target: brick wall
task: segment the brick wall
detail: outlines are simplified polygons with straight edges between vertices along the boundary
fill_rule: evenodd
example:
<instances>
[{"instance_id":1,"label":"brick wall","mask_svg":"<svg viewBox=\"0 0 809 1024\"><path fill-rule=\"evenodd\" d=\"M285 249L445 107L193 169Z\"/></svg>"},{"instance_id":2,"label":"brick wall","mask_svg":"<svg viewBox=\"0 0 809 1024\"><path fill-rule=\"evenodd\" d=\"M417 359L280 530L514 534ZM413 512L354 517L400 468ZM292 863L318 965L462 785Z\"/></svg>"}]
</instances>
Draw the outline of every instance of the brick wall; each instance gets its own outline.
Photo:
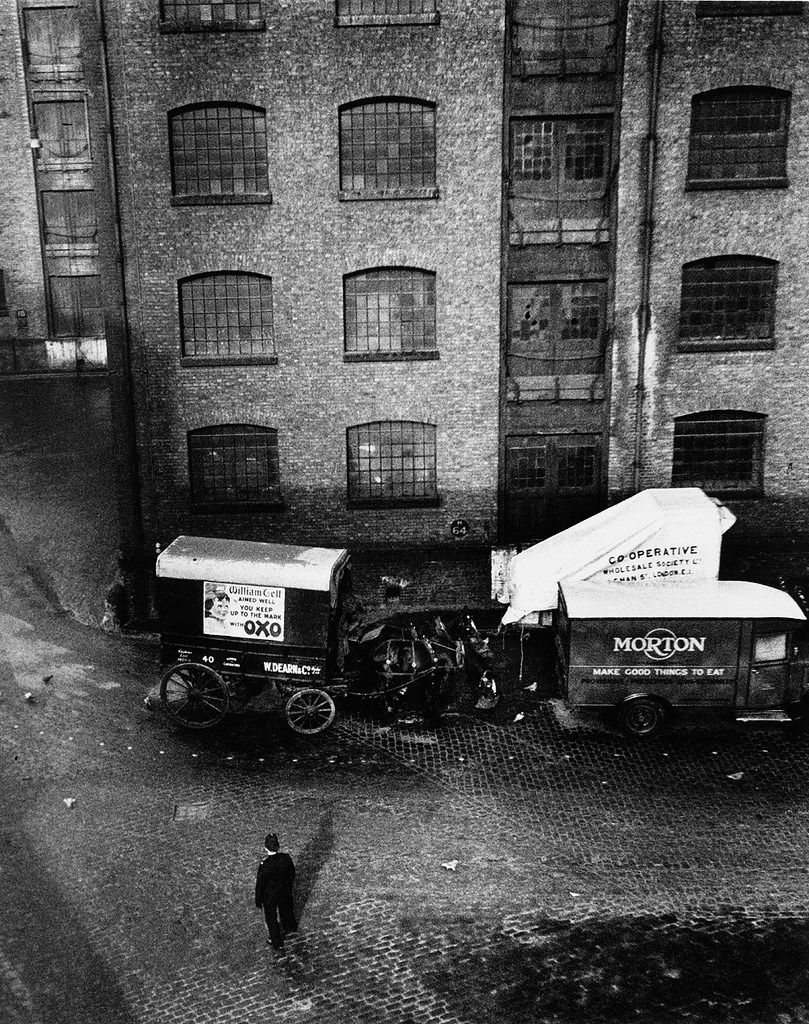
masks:
<instances>
[{"instance_id":1,"label":"brick wall","mask_svg":"<svg viewBox=\"0 0 809 1024\"><path fill-rule=\"evenodd\" d=\"M180 531L289 541L356 545L453 543L448 526L458 517L468 521L470 546L483 543L496 520L503 18L497 0L442 0L440 25L335 28L334 5L324 0L290 0L265 4L265 32L159 34L157 0L109 3L108 35L142 474L143 507L148 543L169 541ZM215 100L253 103L266 108L272 205L172 207L166 112L182 104ZM437 105L437 200L339 202L337 108L345 102L379 96L414 97ZM272 276L277 365L181 367L176 279L195 273L236 269ZM437 273L438 361L344 363L342 275L361 269L390 265L419 267ZM283 512L195 516L189 512L187 430L220 423L248 423L278 428ZM424 420L437 426L438 509L351 510L346 501L346 427L378 419Z\"/></svg>"},{"instance_id":2,"label":"brick wall","mask_svg":"<svg viewBox=\"0 0 809 1024\"><path fill-rule=\"evenodd\" d=\"M802 17L696 19L696 3L665 4L651 282L651 328L646 364L646 392L640 487L670 485L674 417L714 409L742 410L767 416L763 499L729 502L739 519L734 535L788 535L805 528L809 499L809 451L804 442L809 402L804 381L809 364L807 343L806 260L809 199L809 173L802 153L809 126L809 21ZM613 496L622 496L632 490L638 349L637 316L641 293L642 154L648 129L649 63L654 4L631 2L629 8L621 142L610 483ZM787 162L789 188L685 191L692 96L705 90L738 85L772 86L792 93ZM694 260L724 254L756 255L779 261L774 350L678 353L676 349L682 264Z\"/></svg>"}]
</instances>

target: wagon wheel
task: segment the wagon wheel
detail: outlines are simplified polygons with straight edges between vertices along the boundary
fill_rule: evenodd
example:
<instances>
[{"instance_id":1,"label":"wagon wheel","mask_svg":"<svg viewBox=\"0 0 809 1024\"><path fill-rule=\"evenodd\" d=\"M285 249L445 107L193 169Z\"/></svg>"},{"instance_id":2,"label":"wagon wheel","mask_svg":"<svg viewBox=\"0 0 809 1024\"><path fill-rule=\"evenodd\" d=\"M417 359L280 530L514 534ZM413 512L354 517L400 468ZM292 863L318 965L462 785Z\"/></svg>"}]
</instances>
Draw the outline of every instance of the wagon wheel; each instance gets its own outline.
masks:
<instances>
[{"instance_id":1,"label":"wagon wheel","mask_svg":"<svg viewBox=\"0 0 809 1024\"><path fill-rule=\"evenodd\" d=\"M169 714L181 725L188 728L201 729L214 726L223 719L229 708L229 692L221 675L209 667L191 662L184 662L172 666L162 677L160 689L161 698Z\"/></svg>"},{"instance_id":2,"label":"wagon wheel","mask_svg":"<svg viewBox=\"0 0 809 1024\"><path fill-rule=\"evenodd\" d=\"M286 720L291 729L300 734L313 735L326 730L333 722L336 712L335 704L330 694L323 690L311 688L296 691L287 701L285 707Z\"/></svg>"}]
</instances>

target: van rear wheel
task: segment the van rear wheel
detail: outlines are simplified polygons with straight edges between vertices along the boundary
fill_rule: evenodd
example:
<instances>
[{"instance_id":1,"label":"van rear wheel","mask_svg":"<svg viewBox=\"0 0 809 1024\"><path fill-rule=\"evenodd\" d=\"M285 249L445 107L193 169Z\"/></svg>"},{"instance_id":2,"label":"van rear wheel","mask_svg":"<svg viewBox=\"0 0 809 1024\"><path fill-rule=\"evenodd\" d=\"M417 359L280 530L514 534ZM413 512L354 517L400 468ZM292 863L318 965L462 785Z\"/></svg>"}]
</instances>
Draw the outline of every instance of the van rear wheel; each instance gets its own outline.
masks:
<instances>
[{"instance_id":1,"label":"van rear wheel","mask_svg":"<svg viewBox=\"0 0 809 1024\"><path fill-rule=\"evenodd\" d=\"M668 722L669 714L668 708L660 701L649 697L635 697L618 706L618 726L624 734L631 737L647 738L658 734L664 729Z\"/></svg>"}]
</instances>

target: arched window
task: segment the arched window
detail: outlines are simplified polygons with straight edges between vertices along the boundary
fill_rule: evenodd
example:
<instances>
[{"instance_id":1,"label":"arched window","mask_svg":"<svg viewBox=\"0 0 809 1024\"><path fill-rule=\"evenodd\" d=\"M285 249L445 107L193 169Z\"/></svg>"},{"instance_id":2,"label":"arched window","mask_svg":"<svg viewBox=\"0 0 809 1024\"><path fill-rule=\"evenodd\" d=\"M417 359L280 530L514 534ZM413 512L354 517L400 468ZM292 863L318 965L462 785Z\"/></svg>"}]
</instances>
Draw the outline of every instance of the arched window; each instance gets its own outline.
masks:
<instances>
[{"instance_id":1,"label":"arched window","mask_svg":"<svg viewBox=\"0 0 809 1024\"><path fill-rule=\"evenodd\" d=\"M267 141L265 112L263 108L235 103L204 103L181 108L169 114L173 199L177 203L260 202L269 200Z\"/></svg>"},{"instance_id":2,"label":"arched window","mask_svg":"<svg viewBox=\"0 0 809 1024\"><path fill-rule=\"evenodd\" d=\"M410 268L383 268L348 275L344 277L345 353L373 357L426 354L436 353L436 282L434 273Z\"/></svg>"},{"instance_id":3,"label":"arched window","mask_svg":"<svg viewBox=\"0 0 809 1024\"><path fill-rule=\"evenodd\" d=\"M786 173L786 158L788 131L789 94L776 89L746 86L716 90L694 96L692 106L688 175L688 186L694 188L729 188L784 187L788 184Z\"/></svg>"},{"instance_id":4,"label":"arched window","mask_svg":"<svg viewBox=\"0 0 809 1024\"><path fill-rule=\"evenodd\" d=\"M742 493L750 495L761 494L763 487L763 472L765 417L759 414L741 411L719 410L677 417L674 424L672 486L696 486L713 493Z\"/></svg>"},{"instance_id":5,"label":"arched window","mask_svg":"<svg viewBox=\"0 0 809 1024\"><path fill-rule=\"evenodd\" d=\"M191 500L193 505L203 510L232 509L278 504L280 500L277 430L266 427L238 424L212 426L188 431L188 442Z\"/></svg>"},{"instance_id":6,"label":"arched window","mask_svg":"<svg viewBox=\"0 0 809 1024\"><path fill-rule=\"evenodd\" d=\"M436 475L436 429L434 425L408 421L378 421L350 427L347 432L348 464L348 496L350 502L361 504L435 504L438 497Z\"/></svg>"},{"instance_id":7,"label":"arched window","mask_svg":"<svg viewBox=\"0 0 809 1024\"><path fill-rule=\"evenodd\" d=\"M773 337L778 263L772 260L758 257L733 255L710 258L685 264L682 269L680 320L680 348L711 348L770 347Z\"/></svg>"},{"instance_id":8,"label":"arched window","mask_svg":"<svg viewBox=\"0 0 809 1024\"><path fill-rule=\"evenodd\" d=\"M272 279L258 274L235 272L215 272L189 277L178 281L182 352L183 356L222 359L257 356L270 356L274 354Z\"/></svg>"},{"instance_id":9,"label":"arched window","mask_svg":"<svg viewBox=\"0 0 809 1024\"><path fill-rule=\"evenodd\" d=\"M436 194L436 135L435 105L421 100L401 99L374 99L349 104L339 109L340 162L340 188L343 193L387 191L392 198L411 196L431 197Z\"/></svg>"}]
</instances>

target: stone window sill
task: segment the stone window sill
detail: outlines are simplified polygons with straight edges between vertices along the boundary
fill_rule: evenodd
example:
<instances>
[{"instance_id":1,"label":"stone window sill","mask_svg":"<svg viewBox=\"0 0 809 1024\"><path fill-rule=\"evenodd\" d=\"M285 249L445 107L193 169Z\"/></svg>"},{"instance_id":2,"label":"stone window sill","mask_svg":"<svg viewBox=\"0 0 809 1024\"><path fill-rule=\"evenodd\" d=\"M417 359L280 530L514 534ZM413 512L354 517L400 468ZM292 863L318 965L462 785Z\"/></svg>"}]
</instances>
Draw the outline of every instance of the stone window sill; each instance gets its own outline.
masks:
<instances>
[{"instance_id":1,"label":"stone window sill","mask_svg":"<svg viewBox=\"0 0 809 1024\"><path fill-rule=\"evenodd\" d=\"M439 199L439 191L437 187L419 187L417 188L389 188L373 189L339 190L339 201L397 200L418 199Z\"/></svg>"},{"instance_id":2,"label":"stone window sill","mask_svg":"<svg viewBox=\"0 0 809 1024\"><path fill-rule=\"evenodd\" d=\"M425 350L414 352L345 352L343 358L345 363L394 362L398 361L407 362L426 360L430 361L439 359L439 352L435 350Z\"/></svg>"},{"instance_id":3,"label":"stone window sill","mask_svg":"<svg viewBox=\"0 0 809 1024\"><path fill-rule=\"evenodd\" d=\"M383 510L392 509L438 507L440 503L439 496L428 498L408 498L362 499L348 499L348 505L349 509L378 509Z\"/></svg>"},{"instance_id":4,"label":"stone window sill","mask_svg":"<svg viewBox=\"0 0 809 1024\"><path fill-rule=\"evenodd\" d=\"M181 356L180 363L182 368L212 367L266 365L277 365L278 361L277 355L241 355L229 357L219 356Z\"/></svg>"},{"instance_id":5,"label":"stone window sill","mask_svg":"<svg viewBox=\"0 0 809 1024\"><path fill-rule=\"evenodd\" d=\"M159 33L164 34L203 33L248 32L266 31L266 24L264 18L244 21L227 21L205 24L198 22L159 21Z\"/></svg>"},{"instance_id":6,"label":"stone window sill","mask_svg":"<svg viewBox=\"0 0 809 1024\"><path fill-rule=\"evenodd\" d=\"M403 14L375 15L371 14L361 15L336 15L335 20L335 27L391 26L414 25L440 25L440 13L431 14Z\"/></svg>"},{"instance_id":7,"label":"stone window sill","mask_svg":"<svg viewBox=\"0 0 809 1024\"><path fill-rule=\"evenodd\" d=\"M695 179L687 181L685 187L685 191L741 190L746 189L780 189L789 187L789 180L786 176L756 179Z\"/></svg>"},{"instance_id":8,"label":"stone window sill","mask_svg":"<svg viewBox=\"0 0 809 1024\"><path fill-rule=\"evenodd\" d=\"M735 339L729 338L709 339L693 338L680 338L677 344L677 351L683 353L716 352L763 351L775 349L776 345L774 338L741 338Z\"/></svg>"},{"instance_id":9,"label":"stone window sill","mask_svg":"<svg viewBox=\"0 0 809 1024\"><path fill-rule=\"evenodd\" d=\"M171 206L180 207L191 206L243 205L272 204L272 198L271 193L251 193L247 194L192 195L172 195L170 199Z\"/></svg>"}]
</instances>

